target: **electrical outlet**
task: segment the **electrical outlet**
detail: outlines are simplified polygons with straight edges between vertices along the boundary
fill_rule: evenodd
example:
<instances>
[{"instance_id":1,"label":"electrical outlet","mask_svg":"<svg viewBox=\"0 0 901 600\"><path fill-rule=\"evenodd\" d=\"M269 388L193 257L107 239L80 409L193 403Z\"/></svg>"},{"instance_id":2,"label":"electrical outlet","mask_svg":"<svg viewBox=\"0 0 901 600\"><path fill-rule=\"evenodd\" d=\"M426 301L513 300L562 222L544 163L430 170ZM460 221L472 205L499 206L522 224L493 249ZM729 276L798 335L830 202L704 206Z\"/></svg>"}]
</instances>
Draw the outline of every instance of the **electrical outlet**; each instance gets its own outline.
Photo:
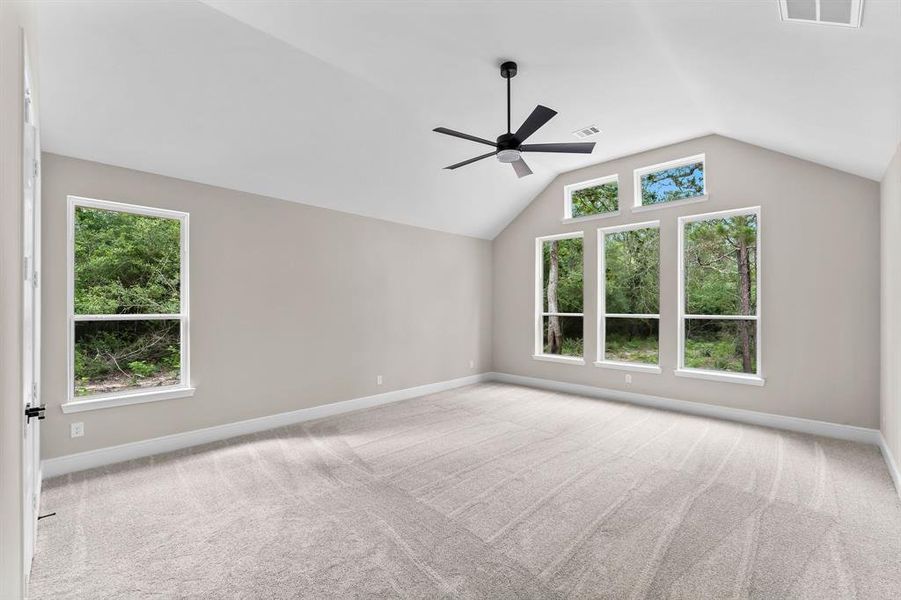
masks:
<instances>
[{"instance_id":1,"label":"electrical outlet","mask_svg":"<svg viewBox=\"0 0 901 600\"><path fill-rule=\"evenodd\" d=\"M84 422L75 422L70 424L70 438L83 437L84 435Z\"/></svg>"},{"instance_id":2,"label":"electrical outlet","mask_svg":"<svg viewBox=\"0 0 901 600\"><path fill-rule=\"evenodd\" d=\"M625 383L627 384L631 384L632 382L632 375L630 374L626 374L625 377Z\"/></svg>"},{"instance_id":3,"label":"electrical outlet","mask_svg":"<svg viewBox=\"0 0 901 600\"><path fill-rule=\"evenodd\" d=\"M476 368L475 367L475 362L474 360L470 360L469 365L470 369Z\"/></svg>"},{"instance_id":4,"label":"electrical outlet","mask_svg":"<svg viewBox=\"0 0 901 600\"><path fill-rule=\"evenodd\" d=\"M382 385L383 383L383 379L382 375L378 375L377 378L377 385Z\"/></svg>"}]
</instances>

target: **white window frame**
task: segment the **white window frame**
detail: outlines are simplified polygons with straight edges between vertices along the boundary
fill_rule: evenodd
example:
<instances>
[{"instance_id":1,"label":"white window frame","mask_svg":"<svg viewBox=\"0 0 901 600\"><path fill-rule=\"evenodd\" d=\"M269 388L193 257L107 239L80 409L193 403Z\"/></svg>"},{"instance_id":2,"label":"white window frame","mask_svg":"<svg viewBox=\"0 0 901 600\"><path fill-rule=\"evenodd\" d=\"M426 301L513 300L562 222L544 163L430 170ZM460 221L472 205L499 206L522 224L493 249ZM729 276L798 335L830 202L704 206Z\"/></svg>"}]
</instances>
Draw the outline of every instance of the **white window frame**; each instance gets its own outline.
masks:
<instances>
[{"instance_id":1,"label":"white window frame","mask_svg":"<svg viewBox=\"0 0 901 600\"><path fill-rule=\"evenodd\" d=\"M535 240L535 294L534 319L535 327L534 336L533 359L538 360L568 364L585 365L584 354L585 327L584 306L584 294L585 256L584 235L582 231L561 234L538 237ZM544 311L543 284L543 246L545 242L566 239L583 239L583 313L548 313ZM580 317L583 321L583 357L576 357L548 354L544 354L543 335L543 317L552 315L567 317Z\"/></svg>"},{"instance_id":2,"label":"white window frame","mask_svg":"<svg viewBox=\"0 0 901 600\"><path fill-rule=\"evenodd\" d=\"M606 313L606 264L605 247L606 235L642 229L657 229L659 235L660 221L643 222L597 229L598 259L598 281L597 340L598 338L595 366L605 368L658 374L662 372L659 362L659 328L660 314L642 314ZM606 360L605 356L606 334L606 320L608 318L653 318L658 320L658 364ZM659 290L660 272L660 251L658 247L658 312L660 308Z\"/></svg>"},{"instance_id":3,"label":"white window frame","mask_svg":"<svg viewBox=\"0 0 901 600\"><path fill-rule=\"evenodd\" d=\"M190 372L189 281L189 213L69 195L67 199L67 312L67 402L62 405L63 413L70 413L191 396L195 391L191 384ZM176 314L128 314L76 315L74 306L75 216L76 208L88 208L180 220L180 312ZM79 397L75 397L74 357L75 323L81 321L122 321L127 320L179 320L181 325L180 383L176 385Z\"/></svg>"},{"instance_id":4,"label":"white window frame","mask_svg":"<svg viewBox=\"0 0 901 600\"><path fill-rule=\"evenodd\" d=\"M637 212L651 211L697 203L708 200L709 196L708 173L706 165L706 153L694 155L635 169L633 175L634 193L632 211ZM641 188L641 177L647 174L696 163L701 162L704 175L704 190L701 195L657 204L642 205Z\"/></svg>"},{"instance_id":5,"label":"white window frame","mask_svg":"<svg viewBox=\"0 0 901 600\"><path fill-rule=\"evenodd\" d=\"M762 263L762 227L760 206L756 206L680 217L678 221L678 246L677 251L678 273L678 315L677 328L678 350L676 375L682 377L737 383L760 386L765 384L762 355L762 324L763 309L761 281ZM757 216L756 261L756 314L752 316L736 315L685 315L685 286L684 237L685 225L689 223L727 218L737 216L753 215ZM756 364L757 370L756 374L749 374L685 367L685 323L688 318L701 319L748 320L755 322Z\"/></svg>"},{"instance_id":6,"label":"white window frame","mask_svg":"<svg viewBox=\"0 0 901 600\"><path fill-rule=\"evenodd\" d=\"M610 175L571 184L564 186L564 207L562 223L575 223L585 221L615 217L620 215L620 206L619 181L618 174ZM617 209L614 211L576 217L572 217L572 194L577 191L592 187L601 186L610 183L617 183L618 190L617 195Z\"/></svg>"}]
</instances>

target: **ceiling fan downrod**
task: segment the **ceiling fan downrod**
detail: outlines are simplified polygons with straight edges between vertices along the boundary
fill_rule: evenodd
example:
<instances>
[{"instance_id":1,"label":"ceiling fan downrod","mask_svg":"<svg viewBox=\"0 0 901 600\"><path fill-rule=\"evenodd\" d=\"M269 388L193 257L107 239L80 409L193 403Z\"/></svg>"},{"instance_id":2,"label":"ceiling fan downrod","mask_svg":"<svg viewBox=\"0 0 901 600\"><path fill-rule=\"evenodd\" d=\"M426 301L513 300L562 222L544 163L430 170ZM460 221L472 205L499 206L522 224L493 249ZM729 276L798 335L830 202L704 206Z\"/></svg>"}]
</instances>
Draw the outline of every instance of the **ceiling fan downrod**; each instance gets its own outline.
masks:
<instances>
[{"instance_id":1,"label":"ceiling fan downrod","mask_svg":"<svg viewBox=\"0 0 901 600\"><path fill-rule=\"evenodd\" d=\"M500 65L501 76L506 79L507 86L507 133L511 134L511 80L517 73L517 64L512 61L506 61Z\"/></svg>"}]
</instances>

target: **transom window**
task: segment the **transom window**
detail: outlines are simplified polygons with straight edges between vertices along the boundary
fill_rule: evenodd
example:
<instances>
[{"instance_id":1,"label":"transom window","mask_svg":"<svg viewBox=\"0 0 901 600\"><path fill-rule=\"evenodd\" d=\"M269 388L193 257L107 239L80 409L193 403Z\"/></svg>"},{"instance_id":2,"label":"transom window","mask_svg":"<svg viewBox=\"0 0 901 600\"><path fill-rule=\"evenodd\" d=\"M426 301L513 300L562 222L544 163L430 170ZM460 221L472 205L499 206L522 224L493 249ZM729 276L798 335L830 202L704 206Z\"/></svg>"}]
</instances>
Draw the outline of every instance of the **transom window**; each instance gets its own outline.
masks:
<instances>
[{"instance_id":1,"label":"transom window","mask_svg":"<svg viewBox=\"0 0 901 600\"><path fill-rule=\"evenodd\" d=\"M760 208L756 207L679 218L679 328L679 367L677 374L762 384L760 357L760 253Z\"/></svg>"},{"instance_id":2,"label":"transom window","mask_svg":"<svg viewBox=\"0 0 901 600\"><path fill-rule=\"evenodd\" d=\"M634 204L636 208L648 208L668 205L675 202L696 201L707 197L705 166L705 156L702 154L694 156L650 166L635 170L634 175L635 195Z\"/></svg>"},{"instance_id":3,"label":"transom window","mask_svg":"<svg viewBox=\"0 0 901 600\"><path fill-rule=\"evenodd\" d=\"M536 285L535 358L583 364L583 241L581 232L536 238Z\"/></svg>"},{"instance_id":4,"label":"transom window","mask_svg":"<svg viewBox=\"0 0 901 600\"><path fill-rule=\"evenodd\" d=\"M619 214L618 194L619 190L617 174L570 185L564 187L564 219L576 219L585 217L612 216Z\"/></svg>"},{"instance_id":5,"label":"transom window","mask_svg":"<svg viewBox=\"0 0 901 600\"><path fill-rule=\"evenodd\" d=\"M69 368L69 402L78 402L188 389L190 380L188 354L188 263L187 259L188 217L186 213L69 196L69 333L70 345Z\"/></svg>"},{"instance_id":6,"label":"transom window","mask_svg":"<svg viewBox=\"0 0 901 600\"><path fill-rule=\"evenodd\" d=\"M659 372L659 280L660 246L659 221L598 229L599 294L598 299L598 352L597 365L631 370Z\"/></svg>"}]
</instances>

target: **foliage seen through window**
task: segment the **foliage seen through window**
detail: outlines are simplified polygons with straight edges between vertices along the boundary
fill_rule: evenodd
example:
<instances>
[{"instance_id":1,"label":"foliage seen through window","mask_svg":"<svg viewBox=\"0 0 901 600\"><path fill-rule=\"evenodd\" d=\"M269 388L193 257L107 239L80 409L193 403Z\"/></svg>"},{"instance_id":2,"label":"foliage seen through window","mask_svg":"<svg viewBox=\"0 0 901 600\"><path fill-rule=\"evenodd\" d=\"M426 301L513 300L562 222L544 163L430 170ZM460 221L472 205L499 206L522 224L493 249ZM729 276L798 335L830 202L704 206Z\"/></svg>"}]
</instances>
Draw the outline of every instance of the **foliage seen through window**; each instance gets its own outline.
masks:
<instances>
[{"instance_id":1,"label":"foliage seen through window","mask_svg":"<svg viewBox=\"0 0 901 600\"><path fill-rule=\"evenodd\" d=\"M583 310L583 240L579 238L545 241L542 245L542 262L543 272L542 299L544 316L542 320L543 340L542 346L544 354L551 354L582 357L583 353L583 320L581 314ZM561 316L560 313L577 313L579 316Z\"/></svg>"},{"instance_id":2,"label":"foliage seen through window","mask_svg":"<svg viewBox=\"0 0 901 600\"><path fill-rule=\"evenodd\" d=\"M705 193L704 168L703 161L693 163L644 174L640 176L641 202L643 206L659 204L701 196Z\"/></svg>"},{"instance_id":3,"label":"foliage seen through window","mask_svg":"<svg viewBox=\"0 0 901 600\"><path fill-rule=\"evenodd\" d=\"M613 181L603 184L579 189L571 192L571 217L575 218L585 216L616 212L618 208L618 181Z\"/></svg>"},{"instance_id":4,"label":"foliage seen through window","mask_svg":"<svg viewBox=\"0 0 901 600\"><path fill-rule=\"evenodd\" d=\"M75 396L81 396L179 384L181 376L181 322L179 317L181 288L181 223L178 219L154 217L124 212L77 206L75 210L74 237L74 345L73 350ZM175 315L170 319L109 320L109 315L155 315Z\"/></svg>"},{"instance_id":5,"label":"foliage seen through window","mask_svg":"<svg viewBox=\"0 0 901 600\"><path fill-rule=\"evenodd\" d=\"M686 315L743 317L756 315L757 303L757 251L758 223L756 213L685 223L684 244L685 309ZM685 350L684 363L686 367L748 373L756 373L756 344L757 322L752 319L685 318Z\"/></svg>"}]
</instances>

